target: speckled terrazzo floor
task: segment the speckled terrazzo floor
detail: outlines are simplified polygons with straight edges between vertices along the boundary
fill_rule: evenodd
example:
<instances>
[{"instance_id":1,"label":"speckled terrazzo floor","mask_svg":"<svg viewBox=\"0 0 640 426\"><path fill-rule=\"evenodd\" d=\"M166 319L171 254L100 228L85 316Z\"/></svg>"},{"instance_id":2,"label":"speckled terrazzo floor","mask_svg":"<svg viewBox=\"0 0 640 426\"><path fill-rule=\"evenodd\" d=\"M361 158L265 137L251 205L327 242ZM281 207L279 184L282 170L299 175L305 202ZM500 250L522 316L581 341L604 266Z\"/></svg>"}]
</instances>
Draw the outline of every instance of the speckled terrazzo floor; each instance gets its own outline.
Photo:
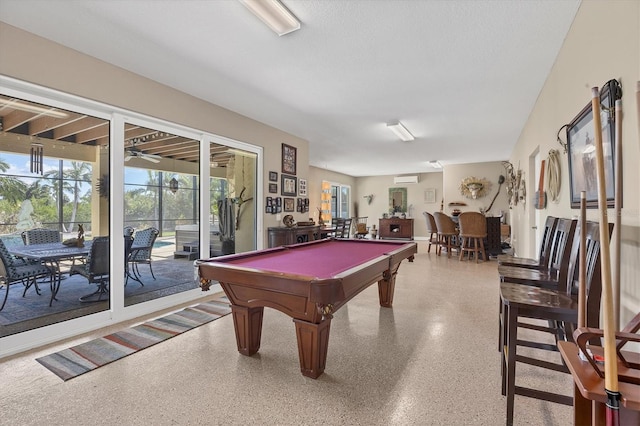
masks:
<instances>
[{"instance_id":1,"label":"speckled terrazzo floor","mask_svg":"<svg viewBox=\"0 0 640 426\"><path fill-rule=\"evenodd\" d=\"M497 348L499 286L496 261L476 264L426 253L426 244L419 241L419 251L414 263L403 262L398 273L393 309L379 308L377 286L371 286L338 311L332 320L326 373L316 380L303 377L299 371L297 348L292 319L278 312L265 308L261 350L256 356L246 358L237 352L231 315L191 331L65 383L36 362L35 358L117 330L113 327L0 361L0 425L23 425L169 425L173 424L220 425L258 424L295 425L503 425L505 421L505 399L500 392L500 357ZM516 396L515 425L572 425L572 407ZM517 383L572 394L571 376L518 364Z\"/></svg>"}]
</instances>

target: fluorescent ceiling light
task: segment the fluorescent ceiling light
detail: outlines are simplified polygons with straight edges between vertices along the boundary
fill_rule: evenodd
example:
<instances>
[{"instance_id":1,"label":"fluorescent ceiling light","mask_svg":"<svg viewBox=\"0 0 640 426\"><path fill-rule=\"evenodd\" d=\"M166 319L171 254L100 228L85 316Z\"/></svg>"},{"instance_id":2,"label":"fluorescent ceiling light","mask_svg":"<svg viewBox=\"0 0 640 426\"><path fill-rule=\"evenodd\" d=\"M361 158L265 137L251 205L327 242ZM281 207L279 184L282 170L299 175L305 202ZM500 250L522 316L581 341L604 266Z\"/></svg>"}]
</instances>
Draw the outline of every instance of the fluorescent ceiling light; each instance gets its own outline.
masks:
<instances>
[{"instance_id":1,"label":"fluorescent ceiling light","mask_svg":"<svg viewBox=\"0 0 640 426\"><path fill-rule=\"evenodd\" d=\"M403 141L411 141L415 139L413 135L406 129L403 124L398 121L395 122L387 123L387 128L389 129L397 136Z\"/></svg>"},{"instance_id":2,"label":"fluorescent ceiling light","mask_svg":"<svg viewBox=\"0 0 640 426\"><path fill-rule=\"evenodd\" d=\"M23 102L16 99L0 99L0 108L6 107L15 109L27 112L58 118L67 118L69 114L50 108L42 107L28 103Z\"/></svg>"},{"instance_id":3,"label":"fluorescent ceiling light","mask_svg":"<svg viewBox=\"0 0 640 426\"><path fill-rule=\"evenodd\" d=\"M439 161L435 160L432 160L428 162L433 168L442 169L443 166L442 165Z\"/></svg>"},{"instance_id":4,"label":"fluorescent ceiling light","mask_svg":"<svg viewBox=\"0 0 640 426\"><path fill-rule=\"evenodd\" d=\"M300 23L296 17L278 0L238 0L245 6L277 34L281 36L300 29Z\"/></svg>"}]
</instances>

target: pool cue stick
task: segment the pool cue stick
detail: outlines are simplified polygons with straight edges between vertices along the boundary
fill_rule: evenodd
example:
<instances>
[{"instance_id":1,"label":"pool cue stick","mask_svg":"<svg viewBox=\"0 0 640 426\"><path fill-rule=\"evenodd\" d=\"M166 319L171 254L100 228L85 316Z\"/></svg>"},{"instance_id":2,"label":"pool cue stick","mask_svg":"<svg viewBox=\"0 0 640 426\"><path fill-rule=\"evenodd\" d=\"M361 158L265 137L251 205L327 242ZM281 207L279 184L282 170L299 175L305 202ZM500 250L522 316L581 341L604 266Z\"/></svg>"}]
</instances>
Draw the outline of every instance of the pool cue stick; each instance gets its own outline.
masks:
<instances>
[{"instance_id":1,"label":"pool cue stick","mask_svg":"<svg viewBox=\"0 0 640 426\"><path fill-rule=\"evenodd\" d=\"M619 426L619 411L620 395L618 389L618 378L615 333L612 297L611 270L607 208L606 185L604 167L604 159L600 110L600 95L598 87L593 87L592 92L592 111L594 126L597 167L598 204L600 216L599 226L601 257L602 298L604 329L604 343L605 391L607 395L606 410L606 426Z\"/></svg>"},{"instance_id":2,"label":"pool cue stick","mask_svg":"<svg viewBox=\"0 0 640 426\"><path fill-rule=\"evenodd\" d=\"M638 141L640 145L640 81L637 81L636 94L637 113L638 137Z\"/></svg>"},{"instance_id":3,"label":"pool cue stick","mask_svg":"<svg viewBox=\"0 0 640 426\"><path fill-rule=\"evenodd\" d=\"M615 212L614 225L614 237L615 243L613 247L614 251L613 256L615 260L613 267L613 277L612 281L613 289L613 304L615 328L616 331L620 330L620 293L621 261L620 257L621 253L621 225L622 191L622 100L615 100L615 148L616 152L615 171L615 191L614 208Z\"/></svg>"},{"instance_id":4,"label":"pool cue stick","mask_svg":"<svg viewBox=\"0 0 640 426\"><path fill-rule=\"evenodd\" d=\"M580 196L580 226L579 275L578 304L578 328L586 327L586 311L585 307L586 287L586 191L581 191Z\"/></svg>"}]
</instances>

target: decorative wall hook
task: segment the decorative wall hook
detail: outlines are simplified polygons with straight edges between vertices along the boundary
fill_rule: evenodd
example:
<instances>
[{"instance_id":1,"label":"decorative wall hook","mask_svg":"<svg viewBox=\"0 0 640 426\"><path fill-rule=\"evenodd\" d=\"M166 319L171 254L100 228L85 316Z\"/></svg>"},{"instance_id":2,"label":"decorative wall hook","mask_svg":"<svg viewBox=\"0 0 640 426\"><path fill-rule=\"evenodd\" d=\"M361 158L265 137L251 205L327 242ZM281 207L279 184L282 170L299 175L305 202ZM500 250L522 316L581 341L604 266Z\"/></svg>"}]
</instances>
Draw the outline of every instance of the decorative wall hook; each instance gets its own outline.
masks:
<instances>
[{"instance_id":1,"label":"decorative wall hook","mask_svg":"<svg viewBox=\"0 0 640 426\"><path fill-rule=\"evenodd\" d=\"M372 201L374 196L373 194L371 194L363 196L363 198L367 199L367 203L370 205Z\"/></svg>"}]
</instances>

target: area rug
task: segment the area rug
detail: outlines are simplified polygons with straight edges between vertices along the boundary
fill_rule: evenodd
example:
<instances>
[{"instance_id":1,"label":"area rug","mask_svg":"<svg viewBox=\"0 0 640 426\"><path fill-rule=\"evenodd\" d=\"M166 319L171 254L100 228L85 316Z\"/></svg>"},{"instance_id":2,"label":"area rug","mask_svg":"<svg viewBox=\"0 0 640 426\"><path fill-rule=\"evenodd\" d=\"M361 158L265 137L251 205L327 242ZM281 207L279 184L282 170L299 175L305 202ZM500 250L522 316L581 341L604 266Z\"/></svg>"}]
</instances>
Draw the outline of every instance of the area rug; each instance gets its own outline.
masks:
<instances>
[{"instance_id":1,"label":"area rug","mask_svg":"<svg viewBox=\"0 0 640 426\"><path fill-rule=\"evenodd\" d=\"M222 299L198 304L160 318L155 319L122 331L89 341L37 359L38 362L65 381L83 374L166 340L192 329L220 318L232 312L229 304Z\"/></svg>"}]
</instances>

